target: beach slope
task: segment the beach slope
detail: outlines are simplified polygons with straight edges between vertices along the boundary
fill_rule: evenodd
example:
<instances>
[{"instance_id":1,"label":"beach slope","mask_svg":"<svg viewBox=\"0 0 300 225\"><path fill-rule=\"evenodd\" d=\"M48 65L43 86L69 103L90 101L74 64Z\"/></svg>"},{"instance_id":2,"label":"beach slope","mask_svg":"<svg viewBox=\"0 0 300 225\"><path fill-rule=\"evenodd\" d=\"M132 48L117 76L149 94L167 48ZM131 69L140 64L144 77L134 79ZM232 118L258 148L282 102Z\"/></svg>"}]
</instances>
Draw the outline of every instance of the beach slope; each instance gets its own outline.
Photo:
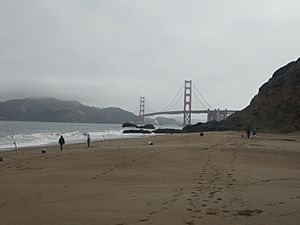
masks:
<instances>
[{"instance_id":1,"label":"beach slope","mask_svg":"<svg viewBox=\"0 0 300 225\"><path fill-rule=\"evenodd\" d=\"M12 152L0 153L3 159L0 163L0 220L2 225L100 225L120 225L143 224L171 225L216 224L229 225L236 224L295 225L300 223L300 134L264 134L248 139L244 138L237 132L206 132L202 138L199 133L166 135L144 138L120 140L93 143L89 149L85 144L66 145L64 151L60 152L57 146L47 148L47 156L41 156L41 148L22 149L17 155ZM150 140L154 145L147 145Z\"/></svg>"}]
</instances>

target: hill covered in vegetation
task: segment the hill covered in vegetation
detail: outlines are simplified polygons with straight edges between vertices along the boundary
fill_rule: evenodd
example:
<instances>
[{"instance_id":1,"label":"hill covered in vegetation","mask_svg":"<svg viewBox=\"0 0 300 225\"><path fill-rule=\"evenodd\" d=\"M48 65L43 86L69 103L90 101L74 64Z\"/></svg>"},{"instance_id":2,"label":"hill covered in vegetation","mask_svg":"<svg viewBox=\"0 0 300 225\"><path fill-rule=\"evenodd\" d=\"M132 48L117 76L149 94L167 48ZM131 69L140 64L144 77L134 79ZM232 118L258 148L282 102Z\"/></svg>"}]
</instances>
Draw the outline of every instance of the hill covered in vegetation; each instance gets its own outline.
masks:
<instances>
[{"instance_id":1,"label":"hill covered in vegetation","mask_svg":"<svg viewBox=\"0 0 300 225\"><path fill-rule=\"evenodd\" d=\"M131 121L135 122L138 121L138 117L132 113L115 107L102 108L92 107L84 105L77 101L65 101L52 98L27 98L23 99L19 99L0 102L0 120L25 121L59 122L81 122L104 123L122 123L126 121Z\"/></svg>"}]
</instances>

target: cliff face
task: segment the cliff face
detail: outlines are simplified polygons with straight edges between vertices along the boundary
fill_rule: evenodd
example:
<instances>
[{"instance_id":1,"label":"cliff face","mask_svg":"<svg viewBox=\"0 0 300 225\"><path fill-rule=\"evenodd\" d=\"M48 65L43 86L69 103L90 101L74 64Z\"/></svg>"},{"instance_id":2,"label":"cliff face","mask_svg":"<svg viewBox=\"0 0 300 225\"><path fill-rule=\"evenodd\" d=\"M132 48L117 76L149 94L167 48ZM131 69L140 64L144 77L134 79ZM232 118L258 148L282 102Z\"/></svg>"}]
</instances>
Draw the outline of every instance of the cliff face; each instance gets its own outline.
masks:
<instances>
[{"instance_id":1,"label":"cliff face","mask_svg":"<svg viewBox=\"0 0 300 225\"><path fill-rule=\"evenodd\" d=\"M230 116L225 120L219 122L215 121L186 126L183 130L189 132L228 130L245 130L248 128L255 128L260 131L279 132L289 132L300 131L300 57L297 61L292 62L277 70L269 81L262 85L259 89L259 93L251 100L250 105L241 111Z\"/></svg>"},{"instance_id":2,"label":"cliff face","mask_svg":"<svg viewBox=\"0 0 300 225\"><path fill-rule=\"evenodd\" d=\"M112 107L108 108L102 108L90 107L82 104L76 101L64 101L56 99L50 98L42 98L38 99L32 98L28 98L26 99L11 100L4 102L0 102L0 120L34 121L57 122L86 122L109 123L122 123L126 121L137 121L138 117L131 113L121 109Z\"/></svg>"},{"instance_id":3,"label":"cliff face","mask_svg":"<svg viewBox=\"0 0 300 225\"><path fill-rule=\"evenodd\" d=\"M281 131L285 132L300 131L300 57L296 62L292 62L277 70L269 81L264 84L259 88L259 92L251 101L250 105L241 111L231 116L226 120L225 125L227 129L244 129L247 127L255 127L260 130L267 131Z\"/></svg>"}]
</instances>

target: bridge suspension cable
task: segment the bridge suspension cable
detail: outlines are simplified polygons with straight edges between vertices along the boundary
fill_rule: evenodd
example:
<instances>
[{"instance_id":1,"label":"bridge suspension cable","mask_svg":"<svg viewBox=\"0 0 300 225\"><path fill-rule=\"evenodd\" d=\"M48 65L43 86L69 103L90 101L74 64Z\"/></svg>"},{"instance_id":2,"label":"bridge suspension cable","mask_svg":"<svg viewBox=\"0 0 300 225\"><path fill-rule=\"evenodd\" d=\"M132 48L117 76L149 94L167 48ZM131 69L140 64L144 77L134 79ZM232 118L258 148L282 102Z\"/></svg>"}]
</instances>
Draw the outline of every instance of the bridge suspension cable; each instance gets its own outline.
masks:
<instances>
[{"instance_id":1,"label":"bridge suspension cable","mask_svg":"<svg viewBox=\"0 0 300 225\"><path fill-rule=\"evenodd\" d=\"M192 91L194 95L198 101L204 108L205 109L207 109L207 105L204 104L196 94L194 91Z\"/></svg>"},{"instance_id":2,"label":"bridge suspension cable","mask_svg":"<svg viewBox=\"0 0 300 225\"><path fill-rule=\"evenodd\" d=\"M168 111L172 109L179 101L183 99L183 96L181 95L179 95L179 97L171 106L170 104L170 108L169 106L165 111Z\"/></svg>"},{"instance_id":3,"label":"bridge suspension cable","mask_svg":"<svg viewBox=\"0 0 300 225\"><path fill-rule=\"evenodd\" d=\"M183 95L178 95L181 93L179 92L183 91L184 84L183 83L179 89L176 94L168 105L159 112L163 112L166 111L175 105L179 101L182 96ZM175 104L172 103L175 101ZM177 99L178 97L179 96L179 99Z\"/></svg>"},{"instance_id":4,"label":"bridge suspension cable","mask_svg":"<svg viewBox=\"0 0 300 225\"><path fill-rule=\"evenodd\" d=\"M204 107L207 108L213 109L213 108L206 100L202 95L195 85L193 83L193 86L197 92L207 105ZM196 94L195 93L196 98L198 98ZM203 101L199 101L201 102ZM202 104L204 103L200 103Z\"/></svg>"},{"instance_id":5,"label":"bridge suspension cable","mask_svg":"<svg viewBox=\"0 0 300 225\"><path fill-rule=\"evenodd\" d=\"M158 110L153 109L151 106L151 105L147 99L145 102L146 110L146 112L155 112Z\"/></svg>"}]
</instances>

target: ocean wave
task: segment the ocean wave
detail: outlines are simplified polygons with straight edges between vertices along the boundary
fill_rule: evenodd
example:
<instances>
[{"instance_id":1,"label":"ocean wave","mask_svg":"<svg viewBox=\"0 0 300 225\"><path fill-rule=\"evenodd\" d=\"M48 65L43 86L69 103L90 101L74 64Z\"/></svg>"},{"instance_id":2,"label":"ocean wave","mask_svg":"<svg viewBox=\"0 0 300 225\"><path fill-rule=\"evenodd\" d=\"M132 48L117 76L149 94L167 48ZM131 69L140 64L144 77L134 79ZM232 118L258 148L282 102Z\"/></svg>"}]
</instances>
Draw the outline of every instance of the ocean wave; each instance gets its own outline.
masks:
<instances>
[{"instance_id":1,"label":"ocean wave","mask_svg":"<svg viewBox=\"0 0 300 225\"><path fill-rule=\"evenodd\" d=\"M105 131L99 131L85 132L77 131L61 133L44 133L22 134L17 134L13 137L9 136L0 137L0 150L10 150L14 149L14 140L19 148L54 145L58 144L58 140L61 134L65 138L66 144L80 143L84 143L87 138L87 134L89 134L92 141L102 141L115 139L130 138L146 136L142 134L123 134L123 130L109 130Z\"/></svg>"}]
</instances>

